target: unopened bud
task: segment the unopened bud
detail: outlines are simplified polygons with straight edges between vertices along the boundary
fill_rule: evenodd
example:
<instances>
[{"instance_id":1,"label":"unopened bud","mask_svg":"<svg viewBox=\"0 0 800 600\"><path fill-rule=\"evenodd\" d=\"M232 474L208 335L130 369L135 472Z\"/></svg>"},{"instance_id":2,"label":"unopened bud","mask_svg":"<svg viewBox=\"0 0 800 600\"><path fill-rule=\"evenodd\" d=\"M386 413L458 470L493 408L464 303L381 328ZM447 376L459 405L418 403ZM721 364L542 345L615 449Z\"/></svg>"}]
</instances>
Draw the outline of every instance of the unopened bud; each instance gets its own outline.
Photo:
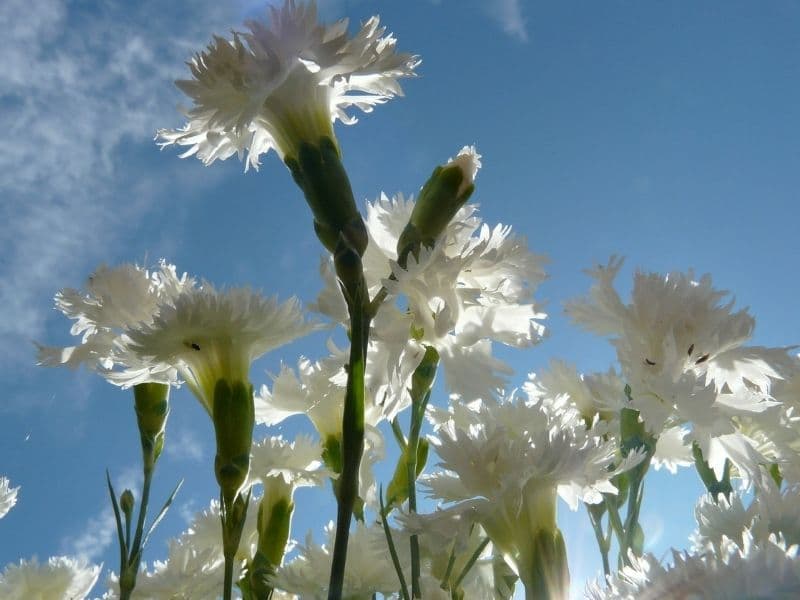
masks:
<instances>
[{"instance_id":1,"label":"unopened bud","mask_svg":"<svg viewBox=\"0 0 800 600\"><path fill-rule=\"evenodd\" d=\"M397 248L399 264L404 265L409 253L418 254L421 245L432 246L474 191L474 181L481 164L480 157L473 146L465 146L456 157L444 165L436 168L421 190L408 224L399 238Z\"/></svg>"},{"instance_id":2,"label":"unopened bud","mask_svg":"<svg viewBox=\"0 0 800 600\"><path fill-rule=\"evenodd\" d=\"M133 494L131 490L127 489L122 492L120 496L120 500L119 504L122 511L125 516L127 521L131 521L130 520L135 504L135 499Z\"/></svg>"}]
</instances>

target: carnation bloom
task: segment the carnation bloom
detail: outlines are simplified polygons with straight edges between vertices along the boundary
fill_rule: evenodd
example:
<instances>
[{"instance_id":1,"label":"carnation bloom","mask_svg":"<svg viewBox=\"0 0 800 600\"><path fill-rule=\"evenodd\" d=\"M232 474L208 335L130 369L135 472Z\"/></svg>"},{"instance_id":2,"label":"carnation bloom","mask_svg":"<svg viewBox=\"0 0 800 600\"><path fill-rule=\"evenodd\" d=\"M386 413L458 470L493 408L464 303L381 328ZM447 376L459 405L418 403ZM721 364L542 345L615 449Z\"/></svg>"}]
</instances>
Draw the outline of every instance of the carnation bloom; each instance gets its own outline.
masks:
<instances>
[{"instance_id":1,"label":"carnation bloom","mask_svg":"<svg viewBox=\"0 0 800 600\"><path fill-rule=\"evenodd\" d=\"M397 574L386 550L386 540L384 532L380 525L367 526L359 522L349 536L347 558L344 576L343 597L349 600L371 600L376 593L389 595L397 591L399 586ZM310 533L307 537L305 544L300 545L298 555L290 562L279 568L272 581L275 587L286 592L297 594L301 598L311 600L323 600L328 597L328 588L335 528L332 522L325 529L328 545L319 545L314 543ZM401 554L401 566L407 573L409 566Z\"/></svg>"},{"instance_id":2,"label":"carnation bloom","mask_svg":"<svg viewBox=\"0 0 800 600\"><path fill-rule=\"evenodd\" d=\"M88 279L85 291L66 288L55 295L56 308L73 321L71 335L81 336L81 344L62 348L39 346L38 363L47 366L64 365L74 369L82 365L99 372L111 382L124 387L146 382L175 383L176 370L168 365L146 365L124 344L126 328L152 322L160 306L171 301L184 289L194 286L194 280L185 274L178 278L175 266L161 259L158 269L151 272L135 265L125 264L112 268L101 265Z\"/></svg>"},{"instance_id":3,"label":"carnation bloom","mask_svg":"<svg viewBox=\"0 0 800 600\"><path fill-rule=\"evenodd\" d=\"M658 437L665 428L691 423L686 442L697 442L706 458L719 475L727 458L740 468L740 475L747 479L758 470L758 462L769 462L756 451L756 443L738 429L738 418L769 419L769 413L777 404L770 394L772 384L790 374L792 361L785 348L765 348L743 346L752 334L756 322L745 310L733 311L733 300L722 302L728 293L714 289L708 274L696 281L692 272L663 274L637 272L635 276L631 303L625 306L612 284L623 262L613 256L608 264L590 271L595 281L588 297L570 303L566 309L577 323L596 333L611 336L621 365L623 378L630 385L631 407L638 410L648 430Z\"/></svg>"},{"instance_id":4,"label":"carnation bloom","mask_svg":"<svg viewBox=\"0 0 800 600\"><path fill-rule=\"evenodd\" d=\"M0 477L0 518L4 517L17 502L17 495L20 487L11 488L9 479L6 477Z\"/></svg>"},{"instance_id":5,"label":"carnation bloom","mask_svg":"<svg viewBox=\"0 0 800 600\"><path fill-rule=\"evenodd\" d=\"M438 437L429 439L441 460L439 464L443 470L422 478L423 484L429 488L433 497L454 504L420 519L462 521L462 527L472 522L480 523L496 547L513 566L529 590L543 582L532 580L534 572L542 568L548 580L544 585L550 594L564 592L568 574L563 543L556 521L556 502L559 494L574 511L582 500L592 503L602 502L602 493L617 493L610 481L614 476L638 463L642 457L636 451L614 468L616 443L603 441L587 429L577 413L543 401L533 402L513 398L502 402L484 401L475 405L473 410L461 411L459 427L454 419L441 425Z\"/></svg>"},{"instance_id":6,"label":"carnation bloom","mask_svg":"<svg viewBox=\"0 0 800 600\"><path fill-rule=\"evenodd\" d=\"M188 529L177 538L168 541L168 555L164 561L156 561L138 577L134 597L153 600L167 598L174 600L193 600L199 598L217 598L224 573L224 563L222 542L220 534L220 503L213 499L208 508L196 514ZM258 498L254 498L248 507L241 542L234 561L234 578L239 578L245 561L251 557L257 543L257 516ZM114 584L117 575L112 574L109 590L104 597L109 600L117 598L118 586Z\"/></svg>"},{"instance_id":7,"label":"carnation bloom","mask_svg":"<svg viewBox=\"0 0 800 600\"><path fill-rule=\"evenodd\" d=\"M182 157L195 154L206 164L238 154L241 159L247 150L247 166L258 167L260 155L274 149L282 159L295 156L301 142L317 144L322 137L333 139L332 123L337 120L351 125L357 119L345 111L352 106L369 113L374 106L403 93L396 79L413 75L419 60L413 56L395 52L396 40L380 26L378 17L371 17L352 38L347 35L348 21L342 20L330 25L318 24L316 4L286 0L281 7L270 7L270 22L249 21L246 32L234 32L231 40L216 36L206 50L195 55L189 64L194 79L177 81L178 87L192 99L194 106L187 113L188 121L184 128L177 130L159 130L158 135L164 145L177 144L189 147Z\"/></svg>"},{"instance_id":8,"label":"carnation bloom","mask_svg":"<svg viewBox=\"0 0 800 600\"><path fill-rule=\"evenodd\" d=\"M299 302L293 298L281 304L274 298L265 298L249 289L241 288L219 291L205 282L201 287L186 289L171 303L163 307L154 319L128 331L128 347L142 362L156 366L166 364L176 367L181 376L209 413L213 414L214 391L218 381L247 382L252 361L263 354L313 330L317 326L305 321Z\"/></svg>"},{"instance_id":9,"label":"carnation bloom","mask_svg":"<svg viewBox=\"0 0 800 600\"><path fill-rule=\"evenodd\" d=\"M398 241L414 209L415 202L400 195L390 199L383 194L378 200L367 205L366 224L369 234L369 243L363 258L365 277L373 297L384 285L390 294L373 321L371 337L378 345L370 349L379 351L386 370L383 380L391 385L391 393L398 399L407 394L408 380L424 354L424 345L436 347L450 390L468 400L492 395L503 386L510 367L492 356L491 345L495 341L515 347L528 347L538 342L545 331L540 321L546 316L531 298L536 287L544 279L543 258L528 251L524 238L513 235L509 226L500 225L490 228L477 217L477 205L467 205L460 209L433 246L421 248L418 255L410 254L404 269L398 262ZM330 264L322 266L326 285L317 302L317 309L341 323L347 323L347 311Z\"/></svg>"},{"instance_id":10,"label":"carnation bloom","mask_svg":"<svg viewBox=\"0 0 800 600\"><path fill-rule=\"evenodd\" d=\"M87 597L97 580L102 567L88 564L81 560L61 556L50 558L46 564L39 564L35 558L29 561L21 560L19 564L9 564L0 575L0 598L7 600L43 600L60 599L81 600Z\"/></svg>"},{"instance_id":11,"label":"carnation bloom","mask_svg":"<svg viewBox=\"0 0 800 600\"><path fill-rule=\"evenodd\" d=\"M745 508L741 495L733 492L729 500L722 495L715 499L708 495L702 497L695 508L695 514L698 525L692 537L696 552L712 551L721 554L731 543L743 550L748 535L758 544L766 543L771 535L778 536L786 542L787 546L800 544L800 489L797 485L791 486L782 491L770 480L762 487L757 487L755 495L749 506Z\"/></svg>"},{"instance_id":12,"label":"carnation bloom","mask_svg":"<svg viewBox=\"0 0 800 600\"><path fill-rule=\"evenodd\" d=\"M711 553L688 555L673 551L673 565L665 567L651 553L640 557L630 556L631 565L623 568L620 572L608 577L606 584L594 583L588 586L586 597L592 600L668 600L692 599L701 600L738 600L742 599L795 598L800 597L800 559L797 545L787 547L784 541L773 536L765 543L756 546L749 532L745 531L743 547L729 546L729 550L719 554Z\"/></svg>"},{"instance_id":13,"label":"carnation bloom","mask_svg":"<svg viewBox=\"0 0 800 600\"><path fill-rule=\"evenodd\" d=\"M255 415L257 424L276 425L293 415L304 415L312 422L320 437L324 462L331 471L337 473L341 471L341 458L340 449L347 374L343 366L347 361L347 353L331 344L332 355L321 361L313 361L301 357L298 362L297 373L284 365L274 378L271 391L267 385L262 385L255 397ZM373 400L379 397L375 391L377 383L373 374L375 370L368 361L366 378L367 400L365 408L365 446L359 470L359 493L361 498L371 506L377 506L377 487L373 473L373 465L384 457L383 437L376 427L380 421L387 418L388 406Z\"/></svg>"}]
</instances>

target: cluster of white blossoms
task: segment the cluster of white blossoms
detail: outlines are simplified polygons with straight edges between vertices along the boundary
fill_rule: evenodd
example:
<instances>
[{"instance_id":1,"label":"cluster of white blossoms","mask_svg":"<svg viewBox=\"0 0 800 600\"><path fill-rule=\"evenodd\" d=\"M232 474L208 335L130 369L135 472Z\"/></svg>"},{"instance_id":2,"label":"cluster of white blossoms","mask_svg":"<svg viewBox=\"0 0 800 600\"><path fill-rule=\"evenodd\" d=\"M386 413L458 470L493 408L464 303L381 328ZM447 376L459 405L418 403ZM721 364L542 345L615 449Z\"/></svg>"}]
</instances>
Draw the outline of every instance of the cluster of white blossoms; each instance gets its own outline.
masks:
<instances>
[{"instance_id":1,"label":"cluster of white blossoms","mask_svg":"<svg viewBox=\"0 0 800 600\"><path fill-rule=\"evenodd\" d=\"M768 348L744 345L754 332L755 320L744 309L733 313L733 300L723 303L727 293L713 288L708 274L696 281L692 272L661 274L637 272L634 279L631 304L625 305L612 285L622 265L621 259L613 258L607 264L589 271L595 281L588 298L568 303L567 311L576 323L597 334L611 336L622 371L622 379L630 388L630 401L627 407L637 410L648 431L657 437L670 428L688 425L683 441L689 445L696 443L716 473L721 475L726 459L731 461L745 480L759 476L759 465L789 462L799 445L779 442L787 436L792 442L798 437L787 420L786 407L773 394L776 384L796 374L798 363L786 348ZM748 434L748 428L774 438L773 446Z\"/></svg>"},{"instance_id":2,"label":"cluster of white blossoms","mask_svg":"<svg viewBox=\"0 0 800 600\"><path fill-rule=\"evenodd\" d=\"M63 556L49 558L48 562L40 564L35 558L28 561L22 560L17 564L8 565L0 575L0 598L6 600L57 599L69 599L82 600L87 597L99 577L101 566L91 565L81 560Z\"/></svg>"},{"instance_id":3,"label":"cluster of white blossoms","mask_svg":"<svg viewBox=\"0 0 800 600\"><path fill-rule=\"evenodd\" d=\"M673 552L673 566L665 567L651 554L632 558L633 565L625 567L607 581L605 586L594 583L587 588L587 598L594 600L650 600L690 598L700 600L738 600L758 598L796 598L800 587L800 562L797 545L789 547L782 541L774 538L762 545L754 545L746 532L744 548L734 548L726 555L712 554L690 555Z\"/></svg>"},{"instance_id":4,"label":"cluster of white blossoms","mask_svg":"<svg viewBox=\"0 0 800 600\"><path fill-rule=\"evenodd\" d=\"M687 273L636 273L630 303L625 304L613 286L623 261L615 258L590 272L595 281L587 297L568 304L567 311L578 325L613 340L620 368L586 375L562 360L528 379L520 391L507 392L510 367L493 355L494 343L525 349L543 340L545 317L533 295L545 277L543 262L509 226L484 224L470 198L481 161L473 145L435 169L416 200L399 195L368 202L362 225L333 131L334 122L354 123L353 108L366 112L402 92L397 80L414 75L420 59L396 51L394 38L371 17L350 37L346 19L327 26L318 22L315 2L286 1L270 8L270 22L253 21L227 39L218 36L189 62L192 78L176 84L193 102L183 129L158 131L161 146L178 145L207 164L236 155L250 168L272 149L286 163L312 209L316 234L333 255L321 263L323 287L313 308L347 331L353 348L339 348L331 340L322 359L300 358L295 369L285 365L256 394L249 378L253 360L322 326L306 316L296 297L282 303L246 288L220 290L162 261L153 272L135 265L98 268L83 291L64 289L56 297L56 308L74 322L71 333L81 341L65 348L39 346L39 364L89 368L120 387L186 383L214 421L217 450L215 470L221 493L169 546L164 561L128 562L120 524L121 574L110 576L108 598L126 597L136 582L134 598L215 599L235 581L243 597L372 599L398 596L408 577L414 596L432 600L511 598L519 579L528 598L565 598L569 591L566 544L555 518L560 497L573 510L586 504L608 577L586 590L593 599L800 597L800 359L787 349L748 346L756 320L703 277ZM692 553L674 552L671 566L644 552L644 532L638 519L648 466L675 470L693 464L712 494L699 502ZM1 598L86 598L101 568L59 556L40 566L35 560L8 566L0 577ZM328 487L339 502L339 524L325 527L325 544L291 539L296 489ZM385 431L390 428L400 449L387 508L373 470L386 453ZM317 436L251 438L256 423L274 427L293 415L307 416ZM421 468L439 462L418 481L439 507L429 515L416 508L416 484ZM0 518L15 504L18 489L0 477ZM615 538L623 567L612 575L608 556ZM448 393L440 403L433 382L440 365ZM754 493L749 505L731 486L731 476ZM408 436L397 417L412 407ZM166 408L159 423L162 445Z\"/></svg>"},{"instance_id":5,"label":"cluster of white blossoms","mask_svg":"<svg viewBox=\"0 0 800 600\"><path fill-rule=\"evenodd\" d=\"M686 598L730 599L751 598L796 598L800 585L800 556L797 551L800 540L800 487L791 486L782 491L773 482L758 490L749 506L745 507L741 495L735 493L730 497L705 495L696 506L697 529L692 536L694 547L691 554L673 552L673 565L665 566L650 554L632 558L631 565L608 579L605 588L596 582L589 586L588 597L595 599Z\"/></svg>"},{"instance_id":6,"label":"cluster of white blossoms","mask_svg":"<svg viewBox=\"0 0 800 600\"><path fill-rule=\"evenodd\" d=\"M466 400L496 396L498 391L505 387L510 368L491 354L492 341L518 348L528 347L540 341L545 329L540 321L546 317L533 300L533 294L544 277L543 258L528 251L524 238L512 234L510 227L499 224L491 228L478 217L476 204L461 208L432 247L421 247L418 256L409 255L405 268L398 263L398 242L415 206L415 200L398 195L392 198L382 195L374 202L368 203L365 220L370 241L363 258L366 282L373 297L383 286L390 294L374 320L371 335L370 360L378 367L383 364L383 389L372 388L380 399L391 398L390 405L395 408L407 406L409 378L422 358L425 346L432 346L438 351L448 387L452 393ZM348 322L347 312L330 263L323 263L322 272L326 285L316 304L316 309L344 325ZM465 147L452 162L460 163L468 181L472 183L480 163L473 147Z\"/></svg>"},{"instance_id":7,"label":"cluster of white blossoms","mask_svg":"<svg viewBox=\"0 0 800 600\"><path fill-rule=\"evenodd\" d=\"M585 424L580 415L561 399L513 396L502 401L484 400L469 404L452 403L450 411L434 412L432 416L438 428L438 434L429 438L439 458L441 470L421 478L432 497L448 504L431 515L409 515L405 520L408 527L424 536L427 531L448 531L451 540L469 537L472 526L479 523L492 543L528 587L532 566L542 558L541 536L560 539L556 521L556 504L559 495L575 511L581 501L593 504L601 501L604 494L615 494L617 490L611 482L612 478L637 464L643 457L635 451L622 460L615 441L604 440ZM551 558L565 560L555 549Z\"/></svg>"},{"instance_id":8,"label":"cluster of white blossoms","mask_svg":"<svg viewBox=\"0 0 800 600\"><path fill-rule=\"evenodd\" d=\"M330 25L318 24L315 3L303 4L290 0L280 8L270 7L271 17L269 24L250 20L247 32L234 32L231 41L217 36L204 52L198 53L189 64L194 78L176 83L193 101L195 106L187 112L188 122L183 129L158 131L163 145L175 144L190 147L183 156L195 155L207 164L247 152L247 166L259 167L259 156L274 148L281 158L296 155L299 142L317 143L321 137L333 138L332 124L336 119L350 125L357 120L345 111L352 106L369 113L374 106L402 93L397 78L412 76L419 61L415 56L395 52L395 39L379 26L378 16L370 18L353 38L347 36L348 20L342 20Z\"/></svg>"}]
</instances>

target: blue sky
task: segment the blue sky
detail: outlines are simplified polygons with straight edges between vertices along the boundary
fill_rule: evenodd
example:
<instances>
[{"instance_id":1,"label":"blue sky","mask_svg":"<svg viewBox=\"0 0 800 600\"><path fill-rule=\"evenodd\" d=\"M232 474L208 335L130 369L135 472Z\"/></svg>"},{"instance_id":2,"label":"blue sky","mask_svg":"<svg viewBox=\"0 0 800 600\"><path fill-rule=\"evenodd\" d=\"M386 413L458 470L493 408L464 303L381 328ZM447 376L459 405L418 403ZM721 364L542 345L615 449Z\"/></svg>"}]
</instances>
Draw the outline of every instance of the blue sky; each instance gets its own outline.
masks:
<instances>
[{"instance_id":1,"label":"blue sky","mask_svg":"<svg viewBox=\"0 0 800 600\"><path fill-rule=\"evenodd\" d=\"M347 15L355 24L377 13L399 40L398 48L421 55L420 77L403 82L406 96L363 116L355 127L337 129L357 200L374 199L381 191L415 193L433 167L473 142L484 157L474 197L487 223L511 223L535 252L549 256L548 279L537 294L548 312L549 339L529 351L499 351L515 367L514 386L555 357L571 361L584 371L606 370L614 358L609 345L572 327L563 316L562 302L586 292L590 279L581 271L618 253L628 258L618 283L626 292L634 269L708 272L757 317L755 345L780 346L799 342L797 252L798 194L800 179L800 2L523 2L519 0L321 0L320 11L328 21ZM116 570L112 523L103 478L107 467L119 486L138 486L139 454L130 395L87 373L35 368L33 340L66 345L69 323L52 310L52 295L63 286L79 287L97 264L166 259L219 285L251 285L266 292L312 301L321 284L316 275L321 249L310 227L310 214L284 166L270 154L259 172L247 172L234 160L204 168L198 160L180 160L173 148L160 152L153 142L155 129L182 124L175 106L185 101L171 82L186 75L184 62L215 33L223 34L263 10L263 1L67 2L60 0L5 0L0 7L0 128L4 133L0 149L0 372L0 473L22 488L17 506L0 523L0 565L26 557L79 552ZM176 534L214 495L211 423L187 390L174 392L167 447L155 484L154 501L165 497L177 478L187 483L147 554L150 560L166 555L165 536ZM658 472L648 484L644 520L657 554L686 545L699 486L689 470L676 478ZM569 515L563 506L564 527L576 589L600 567L585 514ZM282 349L254 365L253 380L258 387L284 361L294 365L298 355L324 356L324 335ZM300 492L298 512L320 507L319 497ZM319 522L296 519L296 538Z\"/></svg>"}]
</instances>

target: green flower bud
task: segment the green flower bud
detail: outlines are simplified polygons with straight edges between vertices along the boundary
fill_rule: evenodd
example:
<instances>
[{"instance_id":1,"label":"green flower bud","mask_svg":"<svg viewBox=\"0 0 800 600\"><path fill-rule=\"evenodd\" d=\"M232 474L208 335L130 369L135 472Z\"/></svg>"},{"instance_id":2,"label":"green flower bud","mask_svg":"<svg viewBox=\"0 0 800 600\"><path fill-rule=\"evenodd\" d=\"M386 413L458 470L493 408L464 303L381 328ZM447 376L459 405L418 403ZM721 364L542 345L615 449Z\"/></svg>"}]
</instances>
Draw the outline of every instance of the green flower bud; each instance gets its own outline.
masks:
<instances>
[{"instance_id":1,"label":"green flower bud","mask_svg":"<svg viewBox=\"0 0 800 600\"><path fill-rule=\"evenodd\" d=\"M410 252L417 256L422 245L432 246L474 191L474 179L480 165L479 156L472 147L464 147L457 156L445 165L436 167L420 193L411 215L409 222L399 237L397 247L399 265L405 266Z\"/></svg>"},{"instance_id":2,"label":"green flower bud","mask_svg":"<svg viewBox=\"0 0 800 600\"><path fill-rule=\"evenodd\" d=\"M426 346L425 353L422 360L412 375L411 397L415 401L421 400L433 385L438 367L439 357L438 351L433 346Z\"/></svg>"},{"instance_id":3,"label":"green flower bud","mask_svg":"<svg viewBox=\"0 0 800 600\"><path fill-rule=\"evenodd\" d=\"M134 402L142 449L145 469L152 469L163 449L165 438L165 427L169 412L169 397L170 385L158 383L144 383L133 386Z\"/></svg>"},{"instance_id":4,"label":"green flower bud","mask_svg":"<svg viewBox=\"0 0 800 600\"><path fill-rule=\"evenodd\" d=\"M135 499L133 494L131 490L127 489L120 495L120 500L119 504L122 511L125 516L127 521L131 521L130 520L135 504Z\"/></svg>"}]
</instances>

